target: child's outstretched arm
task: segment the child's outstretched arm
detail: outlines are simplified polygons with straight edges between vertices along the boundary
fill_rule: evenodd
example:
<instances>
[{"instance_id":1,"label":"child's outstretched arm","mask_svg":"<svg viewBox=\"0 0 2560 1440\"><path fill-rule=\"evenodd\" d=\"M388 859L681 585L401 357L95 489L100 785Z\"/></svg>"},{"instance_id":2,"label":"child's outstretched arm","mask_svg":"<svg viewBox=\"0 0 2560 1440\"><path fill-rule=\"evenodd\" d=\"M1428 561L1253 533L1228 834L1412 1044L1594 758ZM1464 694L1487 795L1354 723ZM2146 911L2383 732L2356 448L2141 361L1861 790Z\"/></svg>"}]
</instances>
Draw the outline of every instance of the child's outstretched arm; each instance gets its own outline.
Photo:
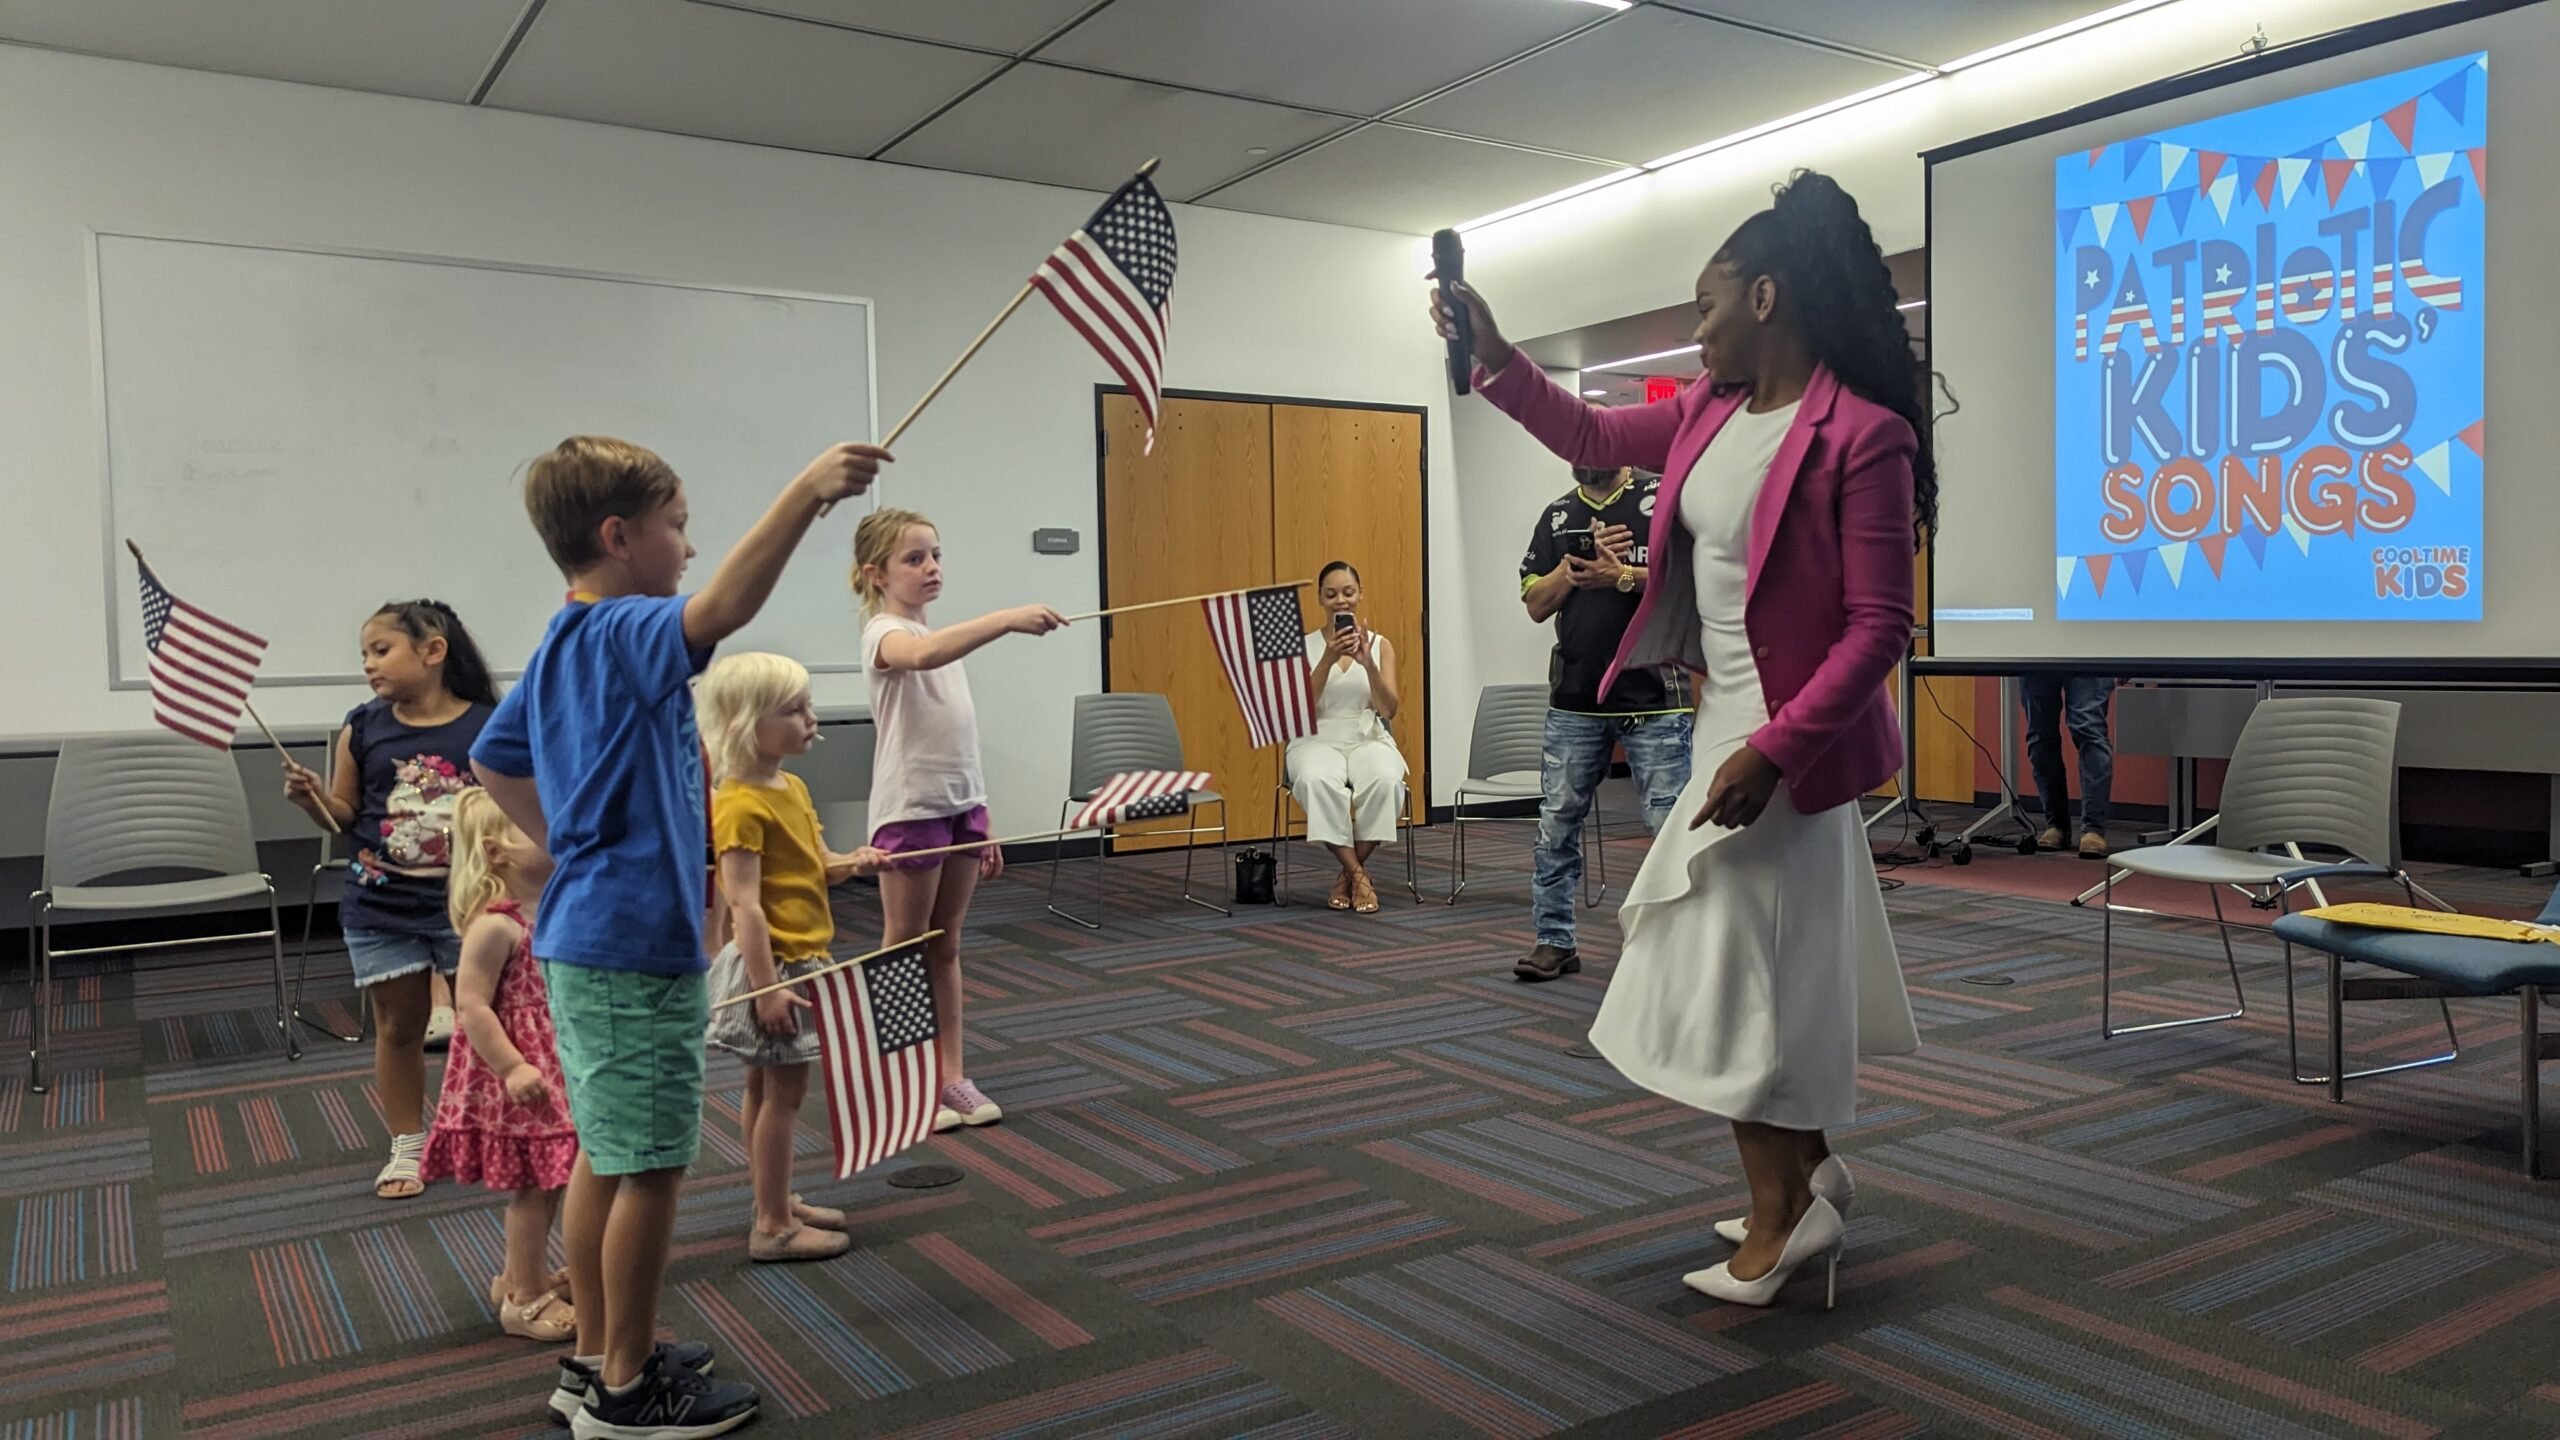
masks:
<instances>
[{"instance_id":1,"label":"child's outstretched arm","mask_svg":"<svg viewBox=\"0 0 2560 1440\"><path fill-rule=\"evenodd\" d=\"M867 490L890 455L875 445L844 443L832 447L811 462L722 561L709 583L686 602L682 623L687 644L697 650L709 650L750 622L770 596L794 550L824 506Z\"/></svg>"},{"instance_id":2,"label":"child's outstretched arm","mask_svg":"<svg viewBox=\"0 0 2560 1440\"><path fill-rule=\"evenodd\" d=\"M537 784L532 778L502 774L475 760L472 768L480 783L514 826L536 844L547 849L547 823Z\"/></svg>"},{"instance_id":3,"label":"child's outstretched arm","mask_svg":"<svg viewBox=\"0 0 2560 1440\"><path fill-rule=\"evenodd\" d=\"M732 921L731 941L738 946L750 991L774 985L779 977L771 946L771 933L761 906L761 855L754 850L730 849L719 855L720 887L729 904ZM807 1008L810 1002L790 990L779 990L751 1001L759 1028L769 1035L787 1040L798 1032L796 1009Z\"/></svg>"},{"instance_id":4,"label":"child's outstretched arm","mask_svg":"<svg viewBox=\"0 0 2560 1440\"><path fill-rule=\"evenodd\" d=\"M342 726L334 738L330 777L326 780L286 755L282 760L285 798L332 830L342 831L353 824L360 797L360 779L352 756L350 730Z\"/></svg>"},{"instance_id":5,"label":"child's outstretched arm","mask_svg":"<svg viewBox=\"0 0 2560 1440\"><path fill-rule=\"evenodd\" d=\"M476 1057L503 1082L510 1099L521 1105L535 1103L548 1094L548 1085L539 1069L526 1058L508 1035L493 1009L500 979L521 933L515 924L502 915L484 913L476 917L465 931L454 986L457 1023Z\"/></svg>"},{"instance_id":6,"label":"child's outstretched arm","mask_svg":"<svg viewBox=\"0 0 2560 1440\"><path fill-rule=\"evenodd\" d=\"M902 631L892 631L881 638L876 661L881 669L921 671L935 669L958 661L1009 632L1041 636L1069 625L1069 621L1050 606L1034 604L998 611L918 636Z\"/></svg>"}]
</instances>

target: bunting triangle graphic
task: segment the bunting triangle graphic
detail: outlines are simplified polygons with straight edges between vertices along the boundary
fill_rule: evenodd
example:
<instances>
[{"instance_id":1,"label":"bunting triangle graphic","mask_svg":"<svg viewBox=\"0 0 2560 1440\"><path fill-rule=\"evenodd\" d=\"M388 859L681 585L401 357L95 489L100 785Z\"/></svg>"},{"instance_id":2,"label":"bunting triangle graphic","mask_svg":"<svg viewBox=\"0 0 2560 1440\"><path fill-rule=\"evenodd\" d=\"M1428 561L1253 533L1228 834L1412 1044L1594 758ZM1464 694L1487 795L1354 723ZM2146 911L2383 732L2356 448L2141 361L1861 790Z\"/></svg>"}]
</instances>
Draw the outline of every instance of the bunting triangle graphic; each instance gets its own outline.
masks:
<instances>
[{"instance_id":1,"label":"bunting triangle graphic","mask_svg":"<svg viewBox=\"0 0 2560 1440\"><path fill-rule=\"evenodd\" d=\"M2151 554L2149 550L2137 550L2124 553L2121 558L2127 578L2136 594L2140 593L2142 582Z\"/></svg>"},{"instance_id":2,"label":"bunting triangle graphic","mask_svg":"<svg viewBox=\"0 0 2560 1440\"><path fill-rule=\"evenodd\" d=\"M2466 113L2470 67L2466 66L2433 88L2430 94L2455 122L2463 123Z\"/></svg>"},{"instance_id":3,"label":"bunting triangle graphic","mask_svg":"<svg viewBox=\"0 0 2560 1440\"><path fill-rule=\"evenodd\" d=\"M2397 140L2403 150L2413 149L2418 100L2414 97L2392 109L2381 118L2384 125Z\"/></svg>"},{"instance_id":4,"label":"bunting triangle graphic","mask_svg":"<svg viewBox=\"0 0 2560 1440\"><path fill-rule=\"evenodd\" d=\"M2485 459L2485 420L2474 422L2459 432L2457 438L2478 457Z\"/></svg>"},{"instance_id":5,"label":"bunting triangle graphic","mask_svg":"<svg viewBox=\"0 0 2560 1440\"><path fill-rule=\"evenodd\" d=\"M2140 167L2143 160L2151 153L2155 143L2147 140L2124 142L2123 178L2131 179Z\"/></svg>"},{"instance_id":6,"label":"bunting triangle graphic","mask_svg":"<svg viewBox=\"0 0 2560 1440\"><path fill-rule=\"evenodd\" d=\"M2407 162L2405 157L2377 157L2364 162L2375 200L2386 199L2398 172Z\"/></svg>"},{"instance_id":7,"label":"bunting triangle graphic","mask_svg":"<svg viewBox=\"0 0 2560 1440\"><path fill-rule=\"evenodd\" d=\"M2198 543L2211 572L2217 580L2221 577L2229 536L2226 532L2203 537Z\"/></svg>"},{"instance_id":8,"label":"bunting triangle graphic","mask_svg":"<svg viewBox=\"0 0 2560 1440\"><path fill-rule=\"evenodd\" d=\"M2227 222L2238 185L2237 172L2220 175L2208 192L2220 218Z\"/></svg>"},{"instance_id":9,"label":"bunting triangle graphic","mask_svg":"<svg viewBox=\"0 0 2560 1440\"><path fill-rule=\"evenodd\" d=\"M2164 191L2175 184L2176 174L2191 151L2189 147L2163 142L2160 147L2161 173L2160 185Z\"/></svg>"},{"instance_id":10,"label":"bunting triangle graphic","mask_svg":"<svg viewBox=\"0 0 2560 1440\"><path fill-rule=\"evenodd\" d=\"M2073 578L2078 565L2076 557L2063 556L2056 559L2057 588L2058 598L2068 598Z\"/></svg>"},{"instance_id":11,"label":"bunting triangle graphic","mask_svg":"<svg viewBox=\"0 0 2560 1440\"><path fill-rule=\"evenodd\" d=\"M2486 168L2486 148L2474 148L2466 151L2481 195L2485 200L2487 187Z\"/></svg>"},{"instance_id":12,"label":"bunting triangle graphic","mask_svg":"<svg viewBox=\"0 0 2560 1440\"><path fill-rule=\"evenodd\" d=\"M2098 597L2103 597L2105 586L2114 556L2102 553L2084 557L2092 580L2094 592Z\"/></svg>"},{"instance_id":13,"label":"bunting triangle graphic","mask_svg":"<svg viewBox=\"0 0 2560 1440\"><path fill-rule=\"evenodd\" d=\"M2253 177L2247 182L2262 208L2270 211L2274 210L2274 193L2278 178L2278 168L2274 160L2253 161L2258 167Z\"/></svg>"},{"instance_id":14,"label":"bunting triangle graphic","mask_svg":"<svg viewBox=\"0 0 2560 1440\"><path fill-rule=\"evenodd\" d=\"M2312 165L2312 159L2304 156L2282 157L2276 162L2280 172L2284 202L2289 205L2298 193Z\"/></svg>"},{"instance_id":15,"label":"bunting triangle graphic","mask_svg":"<svg viewBox=\"0 0 2560 1440\"><path fill-rule=\"evenodd\" d=\"M2071 243L2077 231L2080 218L2084 212L2076 208L2059 211L2057 220L2061 244L2067 245Z\"/></svg>"},{"instance_id":16,"label":"bunting triangle graphic","mask_svg":"<svg viewBox=\"0 0 2560 1440\"><path fill-rule=\"evenodd\" d=\"M2294 516L2287 514L2283 521L2284 530L2288 538L2292 540L2300 553L2307 557L2311 549L2312 537Z\"/></svg>"},{"instance_id":17,"label":"bunting triangle graphic","mask_svg":"<svg viewBox=\"0 0 2560 1440\"><path fill-rule=\"evenodd\" d=\"M2346 157L2352 160L2363 160L2366 156L2373 122L2367 121L2339 134L2336 139Z\"/></svg>"},{"instance_id":18,"label":"bunting triangle graphic","mask_svg":"<svg viewBox=\"0 0 2560 1440\"><path fill-rule=\"evenodd\" d=\"M2129 200L2126 204L2138 242L2146 238L2148 223L2158 198L2154 196L2146 196Z\"/></svg>"},{"instance_id":19,"label":"bunting triangle graphic","mask_svg":"<svg viewBox=\"0 0 2560 1440\"><path fill-rule=\"evenodd\" d=\"M2089 212L2095 225L2099 241L2102 246L2108 242L2114 221L2121 207L2118 203L2109 202L2091 207Z\"/></svg>"},{"instance_id":20,"label":"bunting triangle graphic","mask_svg":"<svg viewBox=\"0 0 2560 1440\"><path fill-rule=\"evenodd\" d=\"M2252 527L2243 529L2239 536L2255 562L2263 569L2268 536L2264 531Z\"/></svg>"},{"instance_id":21,"label":"bunting triangle graphic","mask_svg":"<svg viewBox=\"0 0 2560 1440\"><path fill-rule=\"evenodd\" d=\"M2209 191L2229 157L2223 152L2198 151L2198 188Z\"/></svg>"},{"instance_id":22,"label":"bunting triangle graphic","mask_svg":"<svg viewBox=\"0 0 2560 1440\"><path fill-rule=\"evenodd\" d=\"M2351 159L2330 159L2322 162L2323 176L2328 202L2333 207L2348 182L2358 167L2358 162Z\"/></svg>"},{"instance_id":23,"label":"bunting triangle graphic","mask_svg":"<svg viewBox=\"0 0 2560 1440\"><path fill-rule=\"evenodd\" d=\"M2181 586L2184 566L2189 548L2189 542L2176 542L2158 547L2158 554L2174 589Z\"/></svg>"},{"instance_id":24,"label":"bunting triangle graphic","mask_svg":"<svg viewBox=\"0 0 2560 1440\"><path fill-rule=\"evenodd\" d=\"M2161 198L2167 201L2173 223L2180 230L2184 229L2197 195L2196 188L2188 187L2170 192Z\"/></svg>"},{"instance_id":25,"label":"bunting triangle graphic","mask_svg":"<svg viewBox=\"0 0 2560 1440\"><path fill-rule=\"evenodd\" d=\"M2430 188L2443 180L2454 157L2452 152L2439 152L2415 157L2422 184Z\"/></svg>"},{"instance_id":26,"label":"bunting triangle graphic","mask_svg":"<svg viewBox=\"0 0 2560 1440\"><path fill-rule=\"evenodd\" d=\"M2090 149L2087 153L2087 161L2090 168L2095 168L2100 162L2109 146L2101 145Z\"/></svg>"},{"instance_id":27,"label":"bunting triangle graphic","mask_svg":"<svg viewBox=\"0 0 2560 1440\"><path fill-rule=\"evenodd\" d=\"M2443 493L2449 496L2451 492L2450 451L2451 441L2445 441L2416 456L2414 462L2417 469Z\"/></svg>"}]
</instances>

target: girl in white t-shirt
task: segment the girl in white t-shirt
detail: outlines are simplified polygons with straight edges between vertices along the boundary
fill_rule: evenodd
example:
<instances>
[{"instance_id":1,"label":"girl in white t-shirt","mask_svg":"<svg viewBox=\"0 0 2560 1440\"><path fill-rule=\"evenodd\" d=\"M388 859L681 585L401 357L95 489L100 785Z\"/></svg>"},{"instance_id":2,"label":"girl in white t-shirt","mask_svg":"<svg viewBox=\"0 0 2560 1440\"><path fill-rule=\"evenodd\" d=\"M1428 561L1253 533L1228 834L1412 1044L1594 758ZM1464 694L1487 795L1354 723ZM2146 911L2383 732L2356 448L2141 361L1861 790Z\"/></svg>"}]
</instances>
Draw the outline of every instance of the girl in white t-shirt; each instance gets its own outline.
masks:
<instances>
[{"instance_id":1,"label":"girl in white t-shirt","mask_svg":"<svg viewBox=\"0 0 2560 1440\"><path fill-rule=\"evenodd\" d=\"M900 860L903 853L985 843L990 836L974 706L961 659L1006 633L1046 634L1069 623L1047 605L1024 605L935 630L925 624L925 606L942 591L942 553L937 530L923 515L884 507L863 518L855 532L853 587L864 603L863 653L876 741L869 811L873 846L890 857L880 875L885 947L934 929L942 932L927 945L927 960L939 1023L938 1050L943 1081L936 1131L994 1123L1002 1111L967 1078L957 946L968 907L979 880L1000 875L1004 863L997 847Z\"/></svg>"}]
</instances>

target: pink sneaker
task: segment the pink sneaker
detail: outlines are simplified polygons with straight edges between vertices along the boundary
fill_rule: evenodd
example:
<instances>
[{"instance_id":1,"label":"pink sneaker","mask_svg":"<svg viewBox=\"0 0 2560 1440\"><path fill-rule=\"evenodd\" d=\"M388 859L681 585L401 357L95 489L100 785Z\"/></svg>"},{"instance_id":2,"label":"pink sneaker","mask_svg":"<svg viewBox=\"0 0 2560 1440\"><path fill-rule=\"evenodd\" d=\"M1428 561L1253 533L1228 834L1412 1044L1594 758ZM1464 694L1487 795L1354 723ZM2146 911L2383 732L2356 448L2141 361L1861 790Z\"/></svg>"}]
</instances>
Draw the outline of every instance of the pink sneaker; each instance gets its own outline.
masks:
<instances>
[{"instance_id":1,"label":"pink sneaker","mask_svg":"<svg viewBox=\"0 0 2560 1440\"><path fill-rule=\"evenodd\" d=\"M999 1106L983 1094L973 1082L962 1080L946 1084L939 1094L940 1105L934 1125L936 1134L967 1126L981 1126L1001 1121L1002 1112Z\"/></svg>"}]
</instances>

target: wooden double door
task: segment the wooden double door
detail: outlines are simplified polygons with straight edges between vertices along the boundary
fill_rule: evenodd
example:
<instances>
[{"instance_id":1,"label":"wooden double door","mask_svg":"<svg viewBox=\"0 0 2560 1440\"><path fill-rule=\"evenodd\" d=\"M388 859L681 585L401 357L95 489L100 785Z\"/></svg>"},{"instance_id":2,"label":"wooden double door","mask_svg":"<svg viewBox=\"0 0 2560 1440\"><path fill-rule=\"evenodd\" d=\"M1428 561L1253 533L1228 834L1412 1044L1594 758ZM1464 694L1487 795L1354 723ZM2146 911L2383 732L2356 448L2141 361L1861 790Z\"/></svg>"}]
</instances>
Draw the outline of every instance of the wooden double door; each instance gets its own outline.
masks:
<instances>
[{"instance_id":1,"label":"wooden double door","mask_svg":"<svg viewBox=\"0 0 2560 1440\"><path fill-rule=\"evenodd\" d=\"M1418 411L1231 399L1166 397L1151 452L1135 401L1123 392L1101 394L1104 605L1116 606L1296 580L1311 581L1336 558L1353 564L1362 579L1364 622L1389 641L1397 656L1401 709L1392 727L1407 764L1414 820L1427 806L1428 662L1424 616L1424 416ZM1271 835L1271 798L1280 776L1280 747L1255 748L1209 636L1201 606L1183 605L1105 619L1106 685L1113 692L1154 692L1168 695L1184 741L1188 768L1209 771L1228 802L1231 837L1257 840ZM1308 629L1324 621L1311 583L1299 591ZM1144 830L1178 827L1179 821L1123 830L1124 843L1142 847Z\"/></svg>"}]
</instances>

